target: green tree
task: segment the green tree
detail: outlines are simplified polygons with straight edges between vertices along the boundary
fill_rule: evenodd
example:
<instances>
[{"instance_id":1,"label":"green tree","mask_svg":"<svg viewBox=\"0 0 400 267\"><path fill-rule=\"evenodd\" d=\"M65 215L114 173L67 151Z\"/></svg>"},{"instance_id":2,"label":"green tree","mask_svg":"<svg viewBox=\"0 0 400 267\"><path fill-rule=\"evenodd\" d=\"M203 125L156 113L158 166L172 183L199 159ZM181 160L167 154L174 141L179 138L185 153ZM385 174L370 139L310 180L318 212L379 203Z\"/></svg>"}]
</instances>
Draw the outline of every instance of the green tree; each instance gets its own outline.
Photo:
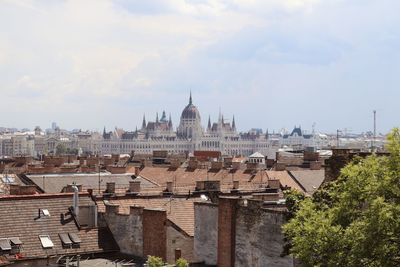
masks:
<instances>
[{"instance_id":1,"label":"green tree","mask_svg":"<svg viewBox=\"0 0 400 267\"><path fill-rule=\"evenodd\" d=\"M180 258L176 260L175 265L177 267L188 267L189 265L189 263L187 262L188 261L182 258Z\"/></svg>"},{"instance_id":2,"label":"green tree","mask_svg":"<svg viewBox=\"0 0 400 267\"><path fill-rule=\"evenodd\" d=\"M148 256L148 258L147 262L149 267L162 267L163 265L163 261L161 257L152 256Z\"/></svg>"},{"instance_id":3,"label":"green tree","mask_svg":"<svg viewBox=\"0 0 400 267\"><path fill-rule=\"evenodd\" d=\"M400 131L396 127L388 137L388 144L387 149L391 153L387 156L372 155L364 159L357 158L342 170L339 179L325 186L310 198L305 199L299 203L299 207L294 216L283 228L286 237L290 244L290 252L306 266L400 266Z\"/></svg>"},{"instance_id":4,"label":"green tree","mask_svg":"<svg viewBox=\"0 0 400 267\"><path fill-rule=\"evenodd\" d=\"M66 153L67 149L65 145L61 143L59 143L56 147L56 155L62 155Z\"/></svg>"}]
</instances>

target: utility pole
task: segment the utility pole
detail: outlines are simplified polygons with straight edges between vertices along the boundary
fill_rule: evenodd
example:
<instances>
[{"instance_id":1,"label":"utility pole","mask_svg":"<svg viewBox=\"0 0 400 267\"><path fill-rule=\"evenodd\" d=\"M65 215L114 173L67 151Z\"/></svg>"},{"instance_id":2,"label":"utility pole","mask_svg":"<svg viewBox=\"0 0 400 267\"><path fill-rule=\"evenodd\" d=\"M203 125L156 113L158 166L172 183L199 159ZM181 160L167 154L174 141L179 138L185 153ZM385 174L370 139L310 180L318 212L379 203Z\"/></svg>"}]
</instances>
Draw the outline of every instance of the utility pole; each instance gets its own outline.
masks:
<instances>
[{"instance_id":1,"label":"utility pole","mask_svg":"<svg viewBox=\"0 0 400 267\"><path fill-rule=\"evenodd\" d=\"M375 145L376 147L376 110L373 110L373 114L374 118L373 117L374 122L373 137L373 142L372 151L374 152L376 149Z\"/></svg>"},{"instance_id":2,"label":"utility pole","mask_svg":"<svg viewBox=\"0 0 400 267\"><path fill-rule=\"evenodd\" d=\"M337 139L337 148L339 148L339 133L341 132L338 128L337 131L337 137L336 135Z\"/></svg>"}]
</instances>

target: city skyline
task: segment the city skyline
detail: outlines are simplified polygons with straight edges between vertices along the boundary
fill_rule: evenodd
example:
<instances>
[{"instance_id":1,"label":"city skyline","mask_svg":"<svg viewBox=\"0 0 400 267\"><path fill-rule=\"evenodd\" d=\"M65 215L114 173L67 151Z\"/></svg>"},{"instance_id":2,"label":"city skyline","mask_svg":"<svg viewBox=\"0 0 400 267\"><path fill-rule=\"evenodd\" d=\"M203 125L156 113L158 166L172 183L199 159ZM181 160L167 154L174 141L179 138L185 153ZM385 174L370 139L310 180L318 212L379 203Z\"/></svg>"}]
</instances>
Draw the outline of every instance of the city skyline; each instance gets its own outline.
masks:
<instances>
[{"instance_id":1,"label":"city skyline","mask_svg":"<svg viewBox=\"0 0 400 267\"><path fill-rule=\"evenodd\" d=\"M119 127L130 130L139 127L144 113L150 118L154 118L157 111L171 113L175 128L190 89L201 112L203 127L209 116L216 121L220 107L227 118L235 117L240 131L256 128L280 130L283 126L290 130L295 124L310 131L314 122L318 131L334 133L337 129L347 128L355 133L371 131L373 127L373 110L377 110L378 132L385 133L400 123L395 114L400 114L400 108L396 101L400 96L396 86L400 81L397 71L400 67L398 48L400 19L396 12L400 4L395 1L320 1L316 0L254 1L123 1L86 1L44 2L28 1L3 1L0 5L0 72L1 114L0 126L32 129L36 125L46 126L55 121L64 128L98 129Z\"/></svg>"},{"instance_id":2,"label":"city skyline","mask_svg":"<svg viewBox=\"0 0 400 267\"><path fill-rule=\"evenodd\" d=\"M54 124L62 129L70 131L75 130L99 132L100 133L105 130L108 132L117 129L123 129L126 131L135 131L136 129L140 130L144 117L147 122L155 122L157 118L161 118L165 112L166 117L172 119L173 127L174 132L178 127L181 114L174 114L168 113L166 109L162 109L161 111L157 111L153 114L155 115L143 113L141 121L136 123L136 124L126 128L116 125L112 126L106 125L94 128L70 127L71 128L64 127L62 122L55 120L49 121L47 125L37 125L30 127L26 126L20 127L9 126L0 125L0 128L19 129L17 130L28 129L34 132L34 128L38 126L44 131L52 128ZM337 134L338 130L342 134L346 133L353 134L357 134L374 131L371 129L366 129L365 131L357 132L347 128L339 128L331 132L320 129L316 129L316 123L314 123L309 127L305 127L300 124L294 124L292 127L288 126L283 126L279 129L264 128L255 126L247 129L245 129L238 124L237 125L238 132L247 132L254 129L260 129L264 132L268 131L271 133L291 132L294 128L299 127L303 130L304 133L310 133L314 130L317 132L331 134ZM228 116L219 108L218 114L208 115L205 119L200 108L199 112L201 116L201 125L206 131L208 119L213 123L218 121L221 114L225 122L232 123L233 117L237 117L236 113ZM383 132L377 131L377 134L387 134ZM190 98L192 98L192 94L190 90ZM186 105L182 105L183 108ZM194 103L196 107L198 106Z\"/></svg>"}]
</instances>

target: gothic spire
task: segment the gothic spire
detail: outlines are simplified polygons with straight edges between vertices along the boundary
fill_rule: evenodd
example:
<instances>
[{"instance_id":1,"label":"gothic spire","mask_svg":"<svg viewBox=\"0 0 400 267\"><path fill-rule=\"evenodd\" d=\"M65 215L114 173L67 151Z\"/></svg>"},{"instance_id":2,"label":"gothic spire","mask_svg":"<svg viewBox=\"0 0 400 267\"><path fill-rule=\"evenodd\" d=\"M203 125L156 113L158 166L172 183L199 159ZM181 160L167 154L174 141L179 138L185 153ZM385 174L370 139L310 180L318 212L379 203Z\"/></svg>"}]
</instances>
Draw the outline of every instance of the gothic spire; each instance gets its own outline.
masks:
<instances>
[{"instance_id":1,"label":"gothic spire","mask_svg":"<svg viewBox=\"0 0 400 267\"><path fill-rule=\"evenodd\" d=\"M160 123L159 122L158 112L156 112L156 124Z\"/></svg>"},{"instance_id":2,"label":"gothic spire","mask_svg":"<svg viewBox=\"0 0 400 267\"><path fill-rule=\"evenodd\" d=\"M209 132L211 129L211 122L210 117L209 115L208 122L208 127L207 128Z\"/></svg>"},{"instance_id":3,"label":"gothic spire","mask_svg":"<svg viewBox=\"0 0 400 267\"><path fill-rule=\"evenodd\" d=\"M142 129L145 129L146 128L146 124L145 113L143 116L142 127Z\"/></svg>"},{"instance_id":4,"label":"gothic spire","mask_svg":"<svg viewBox=\"0 0 400 267\"><path fill-rule=\"evenodd\" d=\"M236 131L236 129L235 118L233 114L232 125L232 130L235 131Z\"/></svg>"},{"instance_id":5,"label":"gothic spire","mask_svg":"<svg viewBox=\"0 0 400 267\"><path fill-rule=\"evenodd\" d=\"M169 114L169 115L168 127L171 131L173 127L172 122L171 114Z\"/></svg>"},{"instance_id":6,"label":"gothic spire","mask_svg":"<svg viewBox=\"0 0 400 267\"><path fill-rule=\"evenodd\" d=\"M192 105L192 94L190 90L190 92L189 105Z\"/></svg>"}]
</instances>

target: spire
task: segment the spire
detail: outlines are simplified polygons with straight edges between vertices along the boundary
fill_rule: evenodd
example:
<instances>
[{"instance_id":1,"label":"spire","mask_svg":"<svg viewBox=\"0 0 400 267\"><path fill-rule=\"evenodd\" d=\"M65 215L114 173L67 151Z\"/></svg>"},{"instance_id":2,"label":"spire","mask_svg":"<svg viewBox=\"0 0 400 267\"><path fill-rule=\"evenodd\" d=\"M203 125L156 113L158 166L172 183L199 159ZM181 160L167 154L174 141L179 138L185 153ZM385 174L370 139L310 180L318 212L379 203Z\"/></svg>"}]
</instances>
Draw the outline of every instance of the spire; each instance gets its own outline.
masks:
<instances>
[{"instance_id":1,"label":"spire","mask_svg":"<svg viewBox=\"0 0 400 267\"><path fill-rule=\"evenodd\" d=\"M233 114L232 125L232 130L235 131L236 131L236 129L235 118Z\"/></svg>"},{"instance_id":2,"label":"spire","mask_svg":"<svg viewBox=\"0 0 400 267\"><path fill-rule=\"evenodd\" d=\"M106 127L104 125L103 133L103 137L106 133Z\"/></svg>"},{"instance_id":3,"label":"spire","mask_svg":"<svg viewBox=\"0 0 400 267\"><path fill-rule=\"evenodd\" d=\"M165 109L162 114L162 116L160 120L162 122L166 122L167 121L166 118L166 114Z\"/></svg>"},{"instance_id":4,"label":"spire","mask_svg":"<svg viewBox=\"0 0 400 267\"><path fill-rule=\"evenodd\" d=\"M156 124L158 124L159 123L158 112L156 112Z\"/></svg>"},{"instance_id":5,"label":"spire","mask_svg":"<svg viewBox=\"0 0 400 267\"><path fill-rule=\"evenodd\" d=\"M209 115L208 122L208 128L207 126L208 131L211 130L211 122L210 117Z\"/></svg>"},{"instance_id":6,"label":"spire","mask_svg":"<svg viewBox=\"0 0 400 267\"><path fill-rule=\"evenodd\" d=\"M168 127L171 131L173 127L172 122L171 114L169 114L169 115Z\"/></svg>"},{"instance_id":7,"label":"spire","mask_svg":"<svg viewBox=\"0 0 400 267\"><path fill-rule=\"evenodd\" d=\"M192 94L190 90L190 92L189 105L192 105Z\"/></svg>"},{"instance_id":8,"label":"spire","mask_svg":"<svg viewBox=\"0 0 400 267\"><path fill-rule=\"evenodd\" d=\"M146 124L145 113L143 116L142 129L145 129L146 128Z\"/></svg>"},{"instance_id":9,"label":"spire","mask_svg":"<svg viewBox=\"0 0 400 267\"><path fill-rule=\"evenodd\" d=\"M224 116L222 114L221 121L223 125L224 123Z\"/></svg>"}]
</instances>

